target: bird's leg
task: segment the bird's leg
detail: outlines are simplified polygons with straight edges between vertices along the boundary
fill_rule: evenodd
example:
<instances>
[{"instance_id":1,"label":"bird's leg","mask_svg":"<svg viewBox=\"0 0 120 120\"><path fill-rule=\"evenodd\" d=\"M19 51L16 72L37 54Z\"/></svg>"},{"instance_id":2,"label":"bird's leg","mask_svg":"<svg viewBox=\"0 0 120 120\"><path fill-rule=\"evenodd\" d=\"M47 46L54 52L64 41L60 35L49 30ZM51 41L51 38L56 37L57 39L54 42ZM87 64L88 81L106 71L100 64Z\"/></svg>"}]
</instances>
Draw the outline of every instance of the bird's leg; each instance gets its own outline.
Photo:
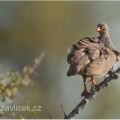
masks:
<instances>
[{"instance_id":1,"label":"bird's leg","mask_svg":"<svg viewBox=\"0 0 120 120\"><path fill-rule=\"evenodd\" d=\"M92 76L91 75L91 79L87 82L92 82L92 85L97 86L97 84L95 80L94 80Z\"/></svg>"},{"instance_id":2,"label":"bird's leg","mask_svg":"<svg viewBox=\"0 0 120 120\"><path fill-rule=\"evenodd\" d=\"M87 94L90 94L87 89L86 82L86 77L82 75L84 86L84 90L81 95L83 96Z\"/></svg>"}]
</instances>

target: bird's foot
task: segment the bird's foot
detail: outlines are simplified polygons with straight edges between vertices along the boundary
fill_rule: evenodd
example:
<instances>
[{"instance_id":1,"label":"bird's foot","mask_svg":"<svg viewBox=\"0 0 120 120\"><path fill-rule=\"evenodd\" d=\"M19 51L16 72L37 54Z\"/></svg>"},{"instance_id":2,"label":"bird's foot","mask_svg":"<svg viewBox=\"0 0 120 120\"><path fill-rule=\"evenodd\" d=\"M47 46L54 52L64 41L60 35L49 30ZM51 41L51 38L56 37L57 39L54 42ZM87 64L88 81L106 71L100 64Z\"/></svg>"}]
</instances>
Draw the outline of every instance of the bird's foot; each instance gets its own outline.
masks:
<instances>
[{"instance_id":1,"label":"bird's foot","mask_svg":"<svg viewBox=\"0 0 120 120\"><path fill-rule=\"evenodd\" d=\"M90 92L93 93L97 87L98 85L97 84L95 85L91 84Z\"/></svg>"},{"instance_id":2,"label":"bird's foot","mask_svg":"<svg viewBox=\"0 0 120 120\"><path fill-rule=\"evenodd\" d=\"M81 99L84 95L84 97L90 94L91 93L86 90L84 90L81 95Z\"/></svg>"},{"instance_id":3,"label":"bird's foot","mask_svg":"<svg viewBox=\"0 0 120 120\"><path fill-rule=\"evenodd\" d=\"M97 84L95 80L93 79L92 79L87 82L92 82L92 85L96 87L97 87Z\"/></svg>"}]
</instances>

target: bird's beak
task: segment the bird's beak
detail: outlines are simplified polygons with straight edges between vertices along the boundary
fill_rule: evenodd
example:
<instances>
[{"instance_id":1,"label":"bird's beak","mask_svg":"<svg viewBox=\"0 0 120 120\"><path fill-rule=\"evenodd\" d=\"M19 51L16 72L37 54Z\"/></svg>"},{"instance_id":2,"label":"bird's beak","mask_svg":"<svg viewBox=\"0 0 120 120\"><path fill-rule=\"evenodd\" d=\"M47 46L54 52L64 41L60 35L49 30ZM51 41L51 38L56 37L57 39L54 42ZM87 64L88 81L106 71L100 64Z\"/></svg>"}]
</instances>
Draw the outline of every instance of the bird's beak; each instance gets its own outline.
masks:
<instances>
[{"instance_id":1,"label":"bird's beak","mask_svg":"<svg viewBox=\"0 0 120 120\"><path fill-rule=\"evenodd\" d=\"M99 26L98 26L96 30L96 32L99 32L101 30Z\"/></svg>"}]
</instances>

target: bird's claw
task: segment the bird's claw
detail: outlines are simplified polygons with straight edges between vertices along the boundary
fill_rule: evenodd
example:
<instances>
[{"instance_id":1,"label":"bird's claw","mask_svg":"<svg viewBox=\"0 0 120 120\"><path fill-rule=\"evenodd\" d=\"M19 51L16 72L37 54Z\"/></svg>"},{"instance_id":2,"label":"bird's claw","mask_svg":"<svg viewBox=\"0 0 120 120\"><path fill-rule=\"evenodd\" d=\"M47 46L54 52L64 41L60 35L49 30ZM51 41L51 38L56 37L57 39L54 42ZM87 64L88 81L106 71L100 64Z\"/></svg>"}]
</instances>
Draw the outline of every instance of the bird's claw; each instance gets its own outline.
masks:
<instances>
[{"instance_id":1,"label":"bird's claw","mask_svg":"<svg viewBox=\"0 0 120 120\"><path fill-rule=\"evenodd\" d=\"M84 97L89 95L91 93L87 91L83 91L81 95L81 99L84 95Z\"/></svg>"},{"instance_id":2,"label":"bird's claw","mask_svg":"<svg viewBox=\"0 0 120 120\"><path fill-rule=\"evenodd\" d=\"M94 86L97 86L96 81L93 79L92 79L87 82L92 82L93 87Z\"/></svg>"},{"instance_id":3,"label":"bird's claw","mask_svg":"<svg viewBox=\"0 0 120 120\"><path fill-rule=\"evenodd\" d=\"M95 84L91 84L91 88L95 88L99 85L98 84L94 85Z\"/></svg>"},{"instance_id":4,"label":"bird's claw","mask_svg":"<svg viewBox=\"0 0 120 120\"><path fill-rule=\"evenodd\" d=\"M91 84L91 88L90 91L91 93L96 89L98 85L97 84L95 85Z\"/></svg>"}]
</instances>

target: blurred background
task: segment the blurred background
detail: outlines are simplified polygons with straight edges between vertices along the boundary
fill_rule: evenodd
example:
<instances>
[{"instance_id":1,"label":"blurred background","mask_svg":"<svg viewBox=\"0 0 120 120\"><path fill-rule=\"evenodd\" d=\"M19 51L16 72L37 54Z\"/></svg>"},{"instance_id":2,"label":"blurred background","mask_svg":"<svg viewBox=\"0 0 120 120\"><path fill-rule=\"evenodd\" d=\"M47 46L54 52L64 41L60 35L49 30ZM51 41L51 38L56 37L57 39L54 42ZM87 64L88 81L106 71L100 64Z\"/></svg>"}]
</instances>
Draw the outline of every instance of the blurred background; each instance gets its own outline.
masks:
<instances>
[{"instance_id":1,"label":"blurred background","mask_svg":"<svg viewBox=\"0 0 120 120\"><path fill-rule=\"evenodd\" d=\"M33 2L35 1L25 2L2 2L1 0L0 5L0 67L4 74L8 69L12 69L16 71L21 71L25 65L33 65L35 58L39 57L41 53L45 52L45 55L41 62L37 67L36 71L36 75L31 75L31 79L34 81L34 85L29 87L23 87L20 91L21 95L25 98L29 98L29 102L26 103L24 99L18 95L16 97L11 103L5 102L1 104L13 105L17 104L18 106L27 104L31 106L42 106L42 111L31 117L37 119L49 119L47 112L54 118L58 119L65 117L60 106L61 104L64 108L66 114L69 114L77 105L81 100L81 94L83 90L83 82L81 76L66 77L66 74L69 67L66 60L67 54L67 48L77 41L84 37L89 36L98 36L98 33L95 31L97 24L102 22L107 23L110 29L110 35L113 42L116 47L120 52L120 44L119 40L120 36L120 2L103 2L105 1L97 2L86 2L78 1L62 2L58 1L50 2L41 1ZM81 119L115 119L120 118L120 114L119 113L120 109L119 100L120 102L119 86L120 82L120 78L110 83L115 86L109 90L105 89L93 100L91 102L76 118ZM14 117L19 119L19 116L22 115L27 118L31 114L27 111L23 111L19 112L15 112L16 116ZM1 118L14 118L11 116L11 112L7 112L8 116L4 116ZM101 82L102 78L98 78L97 83ZM90 83L86 84L90 87ZM116 67L120 65L119 62Z\"/></svg>"}]
</instances>

